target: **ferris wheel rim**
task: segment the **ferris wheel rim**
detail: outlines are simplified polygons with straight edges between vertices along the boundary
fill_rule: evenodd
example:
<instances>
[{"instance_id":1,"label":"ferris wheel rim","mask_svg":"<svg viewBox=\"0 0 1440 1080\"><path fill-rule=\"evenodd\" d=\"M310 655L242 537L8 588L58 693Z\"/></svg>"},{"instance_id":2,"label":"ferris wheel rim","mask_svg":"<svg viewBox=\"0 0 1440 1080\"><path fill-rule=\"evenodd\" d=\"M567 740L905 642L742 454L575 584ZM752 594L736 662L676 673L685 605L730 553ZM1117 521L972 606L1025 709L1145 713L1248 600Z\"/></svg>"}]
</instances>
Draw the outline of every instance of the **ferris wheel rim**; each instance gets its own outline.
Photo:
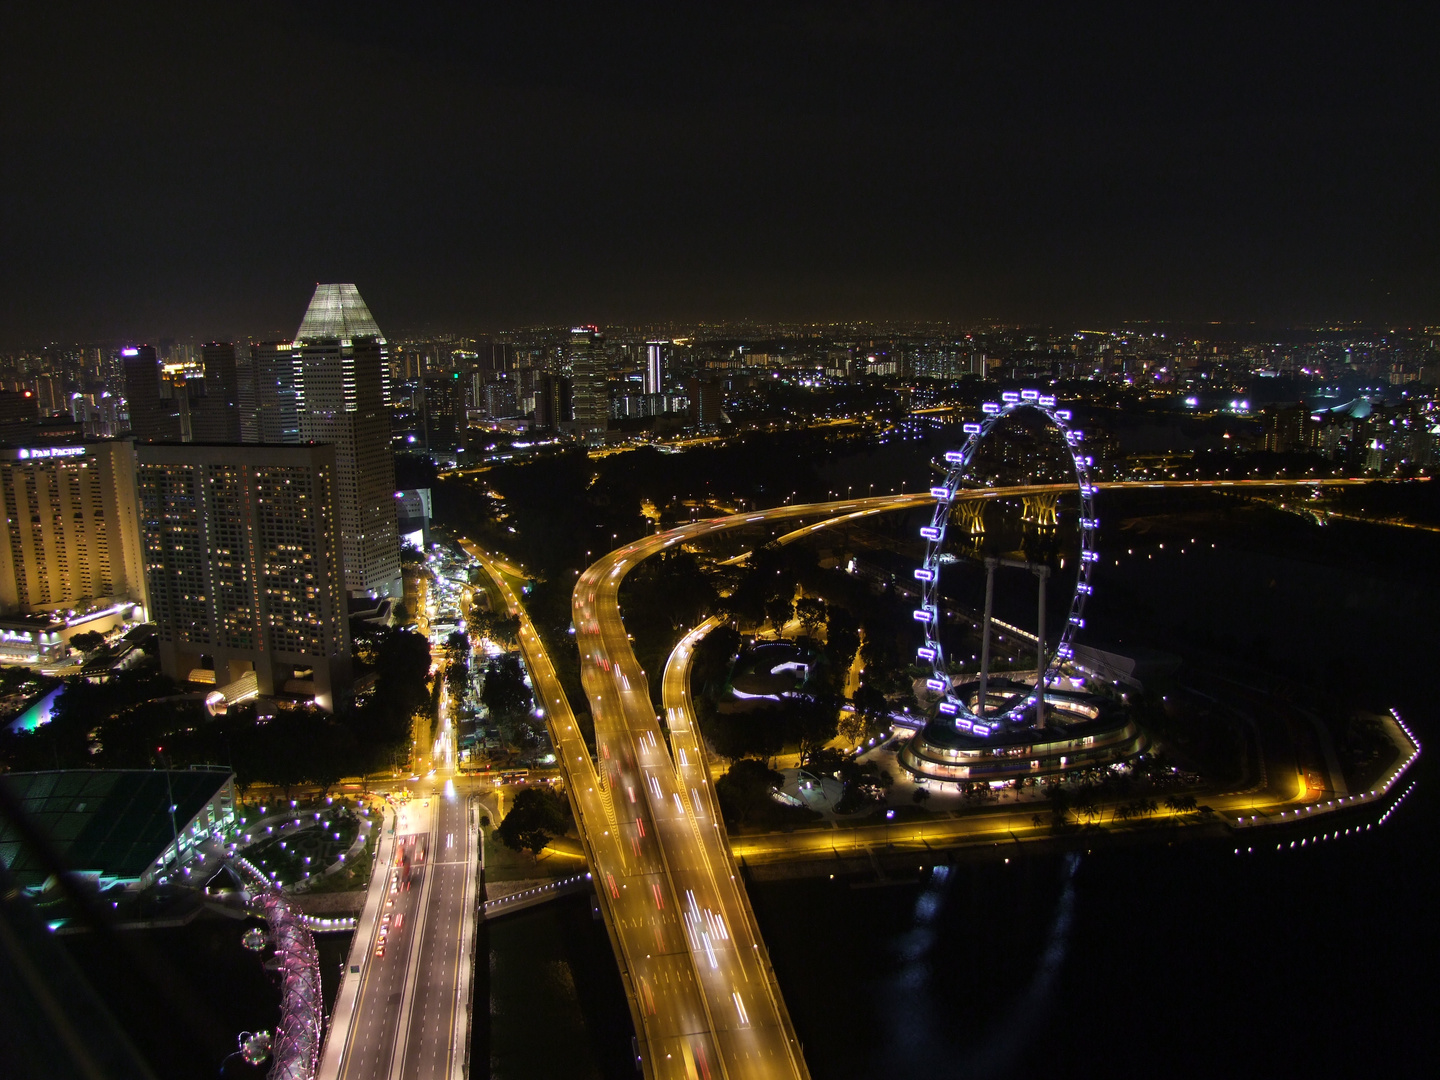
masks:
<instances>
[{"instance_id":1,"label":"ferris wheel rim","mask_svg":"<svg viewBox=\"0 0 1440 1080\"><path fill-rule=\"evenodd\" d=\"M1056 397L1033 390L1003 392L1000 401L982 405L983 421L962 425L966 437L961 449L945 453L948 470L944 486L930 489L936 501L931 523L920 530L927 547L924 562L914 575L921 585L922 602L913 617L922 623L925 641L917 657L931 666L932 674L926 688L942 695L937 711L961 730L984 736L1020 721L1062 664L1073 657L1073 635L1084 626L1083 610L1094 589L1089 578L1098 558L1095 540L1099 524L1092 504L1096 489L1089 472L1094 460L1082 450L1083 433L1071 425L1072 412L1057 406ZM985 498L986 489L963 489L958 486L970 468L981 444L998 422L1024 408L1042 413L1059 433L1071 456L1080 502L1080 555L1075 587L1061 636L1037 672L1036 690L999 713L980 716L954 692L940 638L940 556L953 505L969 498Z\"/></svg>"}]
</instances>

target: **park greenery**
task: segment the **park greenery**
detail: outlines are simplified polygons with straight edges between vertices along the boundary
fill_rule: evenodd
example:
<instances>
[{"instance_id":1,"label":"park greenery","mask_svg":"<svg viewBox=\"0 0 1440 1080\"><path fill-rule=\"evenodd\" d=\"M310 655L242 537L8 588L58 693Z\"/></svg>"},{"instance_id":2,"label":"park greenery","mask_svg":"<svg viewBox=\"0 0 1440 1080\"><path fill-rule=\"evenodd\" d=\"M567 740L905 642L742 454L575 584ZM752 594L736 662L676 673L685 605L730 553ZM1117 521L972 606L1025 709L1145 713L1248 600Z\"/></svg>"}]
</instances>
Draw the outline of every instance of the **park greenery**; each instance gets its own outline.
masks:
<instances>
[{"instance_id":1,"label":"park greenery","mask_svg":"<svg viewBox=\"0 0 1440 1080\"><path fill-rule=\"evenodd\" d=\"M730 591L716 601L719 609L730 616L733 623L715 629L699 643L692 668L692 692L702 729L713 750L722 757L768 759L783 752L795 752L806 765L838 735L851 746L886 728L892 706L886 692L908 698L908 667L900 663L894 604L839 571L821 569L813 551L799 545L764 545L753 552L746 568L732 581ZM776 637L794 631L792 620L800 622L794 643L810 665L805 682L773 702L733 700L730 678L745 659L749 634L767 630ZM857 653L862 666L860 682L847 699L846 690Z\"/></svg>"},{"instance_id":2,"label":"park greenery","mask_svg":"<svg viewBox=\"0 0 1440 1080\"><path fill-rule=\"evenodd\" d=\"M782 805L771 797L771 792L783 783L783 776L759 760L747 758L735 761L726 773L716 781L715 788L727 826L734 828L783 828L806 824L819 819L820 815L806 808Z\"/></svg>"},{"instance_id":3,"label":"park greenery","mask_svg":"<svg viewBox=\"0 0 1440 1080\"><path fill-rule=\"evenodd\" d=\"M72 635L69 640L72 648L86 654L92 653L105 645L107 636L97 631L87 631Z\"/></svg>"},{"instance_id":4,"label":"park greenery","mask_svg":"<svg viewBox=\"0 0 1440 1080\"><path fill-rule=\"evenodd\" d=\"M742 711L706 710L709 714L701 725L709 742L720 756L732 760L747 757L768 759L788 750L800 753L803 764L835 737L839 713L838 700L828 695L812 697L799 695L783 699L777 706Z\"/></svg>"},{"instance_id":5,"label":"park greenery","mask_svg":"<svg viewBox=\"0 0 1440 1080\"><path fill-rule=\"evenodd\" d=\"M620 601L627 631L632 635L634 652L642 670L647 675L652 702L659 708L661 702L662 674L671 651L685 633L715 611L719 599L715 587L693 554L682 550L659 554L640 563L622 582Z\"/></svg>"},{"instance_id":6,"label":"park greenery","mask_svg":"<svg viewBox=\"0 0 1440 1080\"><path fill-rule=\"evenodd\" d=\"M458 702L462 702L469 688L471 671L471 647L469 635L462 631L452 631L447 637L443 651L447 663L444 669L444 679L452 698Z\"/></svg>"},{"instance_id":7,"label":"park greenery","mask_svg":"<svg viewBox=\"0 0 1440 1080\"><path fill-rule=\"evenodd\" d=\"M318 820L307 814L295 814L294 819L300 822L300 827L261 834L241 852L280 885L288 885L302 881L319 883L323 872L335 867L335 872L324 876L337 879L346 870L337 857L349 851L359 832L361 818L350 805L343 801L332 806L323 806L324 817ZM355 883L352 875L345 875L344 882L352 887Z\"/></svg>"},{"instance_id":8,"label":"park greenery","mask_svg":"<svg viewBox=\"0 0 1440 1080\"><path fill-rule=\"evenodd\" d=\"M487 638L506 649L518 646L520 622L518 617L491 611L479 611L472 607L469 619L471 629L481 636Z\"/></svg>"},{"instance_id":9,"label":"park greenery","mask_svg":"<svg viewBox=\"0 0 1440 1080\"><path fill-rule=\"evenodd\" d=\"M911 623L908 607L886 591L875 591L869 584L838 569L821 568L816 551L806 543L766 545L753 552L744 569L718 604L742 632L769 631L780 634L789 620L798 618L803 634L814 639L823 635L829 666L842 684L858 651L867 684L886 694L908 689Z\"/></svg>"},{"instance_id":10,"label":"park greenery","mask_svg":"<svg viewBox=\"0 0 1440 1080\"><path fill-rule=\"evenodd\" d=\"M519 790L511 807L495 831L496 835L506 847L518 852L527 851L537 858L551 840L566 831L570 820L570 811L566 800L549 788L526 786Z\"/></svg>"},{"instance_id":11,"label":"park greenery","mask_svg":"<svg viewBox=\"0 0 1440 1080\"><path fill-rule=\"evenodd\" d=\"M60 680L30 668L18 667L0 667L0 726L11 720L27 709L38 698L52 690Z\"/></svg>"}]
</instances>

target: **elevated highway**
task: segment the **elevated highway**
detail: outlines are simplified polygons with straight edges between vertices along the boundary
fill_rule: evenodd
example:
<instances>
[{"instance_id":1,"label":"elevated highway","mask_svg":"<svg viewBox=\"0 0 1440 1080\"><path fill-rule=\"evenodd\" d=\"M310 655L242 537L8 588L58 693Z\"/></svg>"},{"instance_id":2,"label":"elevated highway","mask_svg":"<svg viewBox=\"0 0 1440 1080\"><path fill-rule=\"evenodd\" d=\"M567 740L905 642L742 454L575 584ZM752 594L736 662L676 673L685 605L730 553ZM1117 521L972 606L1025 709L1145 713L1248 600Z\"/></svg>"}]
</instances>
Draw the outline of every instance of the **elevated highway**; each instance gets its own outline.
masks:
<instances>
[{"instance_id":1,"label":"elevated highway","mask_svg":"<svg viewBox=\"0 0 1440 1080\"><path fill-rule=\"evenodd\" d=\"M647 679L632 651L618 608L618 590L626 572L643 559L678 543L740 522L727 518L691 525L636 542L600 560L581 575L574 594L574 616L584 684L594 714L598 763L617 812L617 826L629 840L634 861L619 890L643 890L667 982L640 981L648 1036L656 1076L801 1077L809 1076L771 965L728 848L728 841L703 756L691 752L695 744L677 745L673 759L651 702Z\"/></svg>"},{"instance_id":2,"label":"elevated highway","mask_svg":"<svg viewBox=\"0 0 1440 1080\"><path fill-rule=\"evenodd\" d=\"M808 1077L801 1050L734 862L692 716L671 712L672 744L668 747L650 699L647 676L638 665L620 614L618 592L625 575L644 559L681 544L746 524L822 516L828 520L786 534L785 541L846 520L933 503L929 492L792 505L696 522L635 541L605 556L584 571L574 588L573 615L583 681L595 724L596 758L592 761L543 645L497 564L471 542L464 545L496 583L509 611L521 618L520 645L549 725L621 972L639 1043L639 1064L647 1077ZM1363 479L1268 481L1138 481L1101 484L1105 488L1264 488L1364 483ZM1045 484L965 491L959 498L991 499L1071 490L1072 484ZM686 693L678 667L673 692L664 698L667 710Z\"/></svg>"},{"instance_id":3,"label":"elevated highway","mask_svg":"<svg viewBox=\"0 0 1440 1080\"><path fill-rule=\"evenodd\" d=\"M638 1044L639 1064L645 1077L722 1077L704 1003L696 987L696 976L686 943L685 923L669 885L665 861L654 841L655 825L645 800L644 783L632 773L626 786L615 783L612 767L626 752L618 742L601 753L602 770L597 771L545 648L504 574L488 555L466 540L465 547L493 580L509 611L520 619L519 641L537 700L541 702L589 863L608 934L617 957Z\"/></svg>"}]
</instances>

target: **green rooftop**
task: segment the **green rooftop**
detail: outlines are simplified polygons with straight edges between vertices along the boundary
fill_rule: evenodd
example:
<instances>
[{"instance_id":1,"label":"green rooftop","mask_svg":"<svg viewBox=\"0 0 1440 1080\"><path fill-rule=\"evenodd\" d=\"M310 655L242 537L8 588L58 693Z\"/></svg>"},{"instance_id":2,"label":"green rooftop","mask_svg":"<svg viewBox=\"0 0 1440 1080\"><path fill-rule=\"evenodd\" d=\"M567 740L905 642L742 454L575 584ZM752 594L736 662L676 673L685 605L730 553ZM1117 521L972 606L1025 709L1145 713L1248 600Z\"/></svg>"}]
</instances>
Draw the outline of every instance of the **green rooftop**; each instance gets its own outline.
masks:
<instances>
[{"instance_id":1,"label":"green rooftop","mask_svg":"<svg viewBox=\"0 0 1440 1080\"><path fill-rule=\"evenodd\" d=\"M222 822L210 805L233 778L229 769L178 770L75 770L0 774L0 783L19 804L29 822L48 842L55 856L71 871L99 877L103 884L138 882L172 844L171 799L175 803L174 828L180 832L182 852ZM16 823L0 815L0 859L24 889L39 889L51 875L46 862L24 842ZM225 799L222 813L229 814L232 799Z\"/></svg>"}]
</instances>

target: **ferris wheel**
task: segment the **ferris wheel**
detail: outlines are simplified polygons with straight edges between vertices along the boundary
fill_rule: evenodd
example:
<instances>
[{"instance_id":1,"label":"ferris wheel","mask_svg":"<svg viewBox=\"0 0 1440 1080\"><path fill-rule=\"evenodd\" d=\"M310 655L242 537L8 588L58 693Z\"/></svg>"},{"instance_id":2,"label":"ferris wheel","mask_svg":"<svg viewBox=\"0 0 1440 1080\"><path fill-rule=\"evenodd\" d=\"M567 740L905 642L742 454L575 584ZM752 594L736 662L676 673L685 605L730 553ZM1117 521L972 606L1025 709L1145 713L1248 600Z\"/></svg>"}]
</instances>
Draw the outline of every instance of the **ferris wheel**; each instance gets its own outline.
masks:
<instances>
[{"instance_id":1,"label":"ferris wheel","mask_svg":"<svg viewBox=\"0 0 1440 1080\"><path fill-rule=\"evenodd\" d=\"M917 658L932 668L932 677L925 682L928 689L942 696L937 707L941 716L950 719L959 730L982 736L1025 722L1027 712L1037 719L1044 713L1044 691L1062 664L1073 656L1073 635L1084 626L1083 609L1092 592L1091 575L1098 558L1095 540L1099 524L1092 505L1096 488L1089 475L1094 460L1082 450L1083 433L1071 426L1071 411L1056 406L1056 398L1035 390L1005 391L1000 402L983 404L983 421L962 425L966 438L961 448L944 454L948 469L945 485L930 490L937 502L931 522L919 530L926 543L925 563L913 573L921 585L921 604L913 616L923 626L925 639ZM1073 462L1079 497L1080 557L1076 583L1060 638L1053 649L1047 650L1044 623L1044 573L1041 580L1036 689L994 712L989 709L987 691L989 628L988 590L980 694L974 706L955 692L941 640L940 567L945 536L954 503L984 496L984 489L961 488L982 442L1000 420L1024 408L1043 414L1060 434ZM988 560L991 573L997 560Z\"/></svg>"}]
</instances>

